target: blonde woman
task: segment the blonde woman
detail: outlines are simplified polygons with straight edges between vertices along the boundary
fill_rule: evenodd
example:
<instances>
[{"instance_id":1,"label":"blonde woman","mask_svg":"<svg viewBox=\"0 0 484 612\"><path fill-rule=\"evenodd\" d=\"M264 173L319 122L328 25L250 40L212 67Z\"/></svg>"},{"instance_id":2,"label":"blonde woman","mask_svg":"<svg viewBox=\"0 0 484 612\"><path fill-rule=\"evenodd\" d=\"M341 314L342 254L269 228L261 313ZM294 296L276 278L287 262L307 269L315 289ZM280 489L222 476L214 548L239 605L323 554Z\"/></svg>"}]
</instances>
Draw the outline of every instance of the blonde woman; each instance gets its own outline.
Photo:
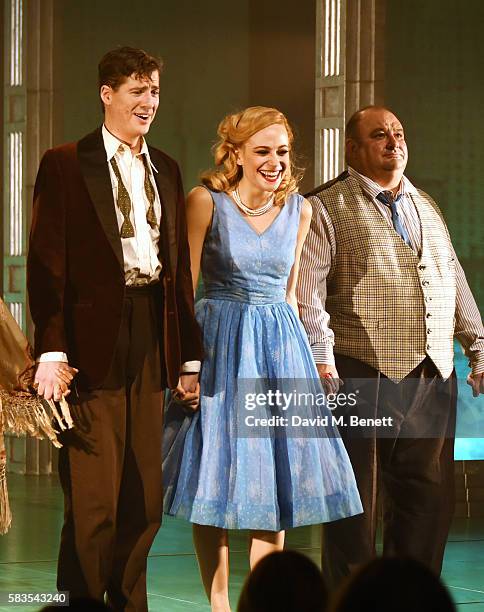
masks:
<instances>
[{"instance_id":1,"label":"blonde woman","mask_svg":"<svg viewBox=\"0 0 484 612\"><path fill-rule=\"evenodd\" d=\"M218 127L219 141L215 149L216 169L202 175L203 185L192 190L187 199L187 221L194 289L201 269L204 286L204 298L197 303L197 318L203 333L205 359L202 366L200 411L194 415L187 432L176 482L169 484L168 513L190 519L203 583L213 610L224 612L230 609L228 594L229 550L227 529L249 529L251 568L264 555L283 548L285 528L334 520L359 513L361 508L351 466L339 438L322 428L301 432L283 424L284 410L277 404L256 410L242 398L254 400L256 390L269 399L285 380L308 380L319 386L319 379L303 327L298 318L295 294L301 249L311 222L311 205L297 193L298 177L292 164L292 131L284 115L274 108L253 107L226 117ZM252 426L260 415L268 418Z\"/></svg>"}]
</instances>

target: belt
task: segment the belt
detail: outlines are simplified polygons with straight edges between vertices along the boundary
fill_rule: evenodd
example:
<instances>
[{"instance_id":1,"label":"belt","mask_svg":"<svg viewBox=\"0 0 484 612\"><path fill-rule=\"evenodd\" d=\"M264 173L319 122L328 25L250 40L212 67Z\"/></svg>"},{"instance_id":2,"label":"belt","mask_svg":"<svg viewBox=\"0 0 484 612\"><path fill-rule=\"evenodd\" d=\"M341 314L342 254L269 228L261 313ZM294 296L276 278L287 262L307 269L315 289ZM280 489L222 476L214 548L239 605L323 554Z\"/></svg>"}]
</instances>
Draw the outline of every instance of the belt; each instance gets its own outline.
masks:
<instances>
[{"instance_id":1,"label":"belt","mask_svg":"<svg viewBox=\"0 0 484 612\"><path fill-rule=\"evenodd\" d=\"M131 285L125 287L125 297L134 297L148 295L152 295L158 292L161 286L159 282L147 284L139 285Z\"/></svg>"}]
</instances>

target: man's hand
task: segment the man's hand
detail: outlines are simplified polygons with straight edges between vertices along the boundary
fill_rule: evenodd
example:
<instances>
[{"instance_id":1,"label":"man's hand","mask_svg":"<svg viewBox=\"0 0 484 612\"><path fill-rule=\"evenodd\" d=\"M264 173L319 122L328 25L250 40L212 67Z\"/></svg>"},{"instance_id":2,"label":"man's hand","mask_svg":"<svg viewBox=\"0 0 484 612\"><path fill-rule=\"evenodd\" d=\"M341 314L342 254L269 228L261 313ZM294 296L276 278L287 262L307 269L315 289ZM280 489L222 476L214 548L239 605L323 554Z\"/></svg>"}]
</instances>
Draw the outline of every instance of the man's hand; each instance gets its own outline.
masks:
<instances>
[{"instance_id":1,"label":"man's hand","mask_svg":"<svg viewBox=\"0 0 484 612\"><path fill-rule=\"evenodd\" d=\"M175 401L184 407L194 411L198 408L200 393L200 386L198 382L199 373L194 374L181 374L177 387L172 391L172 395Z\"/></svg>"},{"instance_id":2,"label":"man's hand","mask_svg":"<svg viewBox=\"0 0 484 612\"><path fill-rule=\"evenodd\" d=\"M38 395L47 400L53 399L58 402L64 396L68 395L70 391L68 388L71 382L78 370L69 366L67 362L51 361L41 362L37 365L34 382Z\"/></svg>"},{"instance_id":3,"label":"man's hand","mask_svg":"<svg viewBox=\"0 0 484 612\"><path fill-rule=\"evenodd\" d=\"M339 377L336 367L334 365L324 364L316 364L318 372L320 376L324 389L327 394L332 393L337 393L339 389L343 384L343 381Z\"/></svg>"},{"instance_id":4,"label":"man's hand","mask_svg":"<svg viewBox=\"0 0 484 612\"><path fill-rule=\"evenodd\" d=\"M484 394L484 372L476 374L469 374L467 378L467 384L471 386L473 390L473 396L478 398L479 394Z\"/></svg>"}]
</instances>

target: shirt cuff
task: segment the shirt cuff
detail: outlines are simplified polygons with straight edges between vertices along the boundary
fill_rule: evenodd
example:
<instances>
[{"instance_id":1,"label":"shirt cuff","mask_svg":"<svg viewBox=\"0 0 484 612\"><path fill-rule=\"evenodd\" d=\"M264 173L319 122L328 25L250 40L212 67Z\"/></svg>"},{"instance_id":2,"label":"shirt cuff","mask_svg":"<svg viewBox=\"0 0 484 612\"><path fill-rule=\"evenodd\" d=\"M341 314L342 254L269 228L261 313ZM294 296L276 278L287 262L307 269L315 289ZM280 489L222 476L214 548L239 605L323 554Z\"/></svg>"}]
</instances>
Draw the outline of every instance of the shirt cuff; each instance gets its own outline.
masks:
<instances>
[{"instance_id":1,"label":"shirt cuff","mask_svg":"<svg viewBox=\"0 0 484 612\"><path fill-rule=\"evenodd\" d=\"M201 362L197 360L192 360L194 361L189 361L184 363L181 367L181 373L197 373L200 371L201 367Z\"/></svg>"},{"instance_id":2,"label":"shirt cuff","mask_svg":"<svg viewBox=\"0 0 484 612\"><path fill-rule=\"evenodd\" d=\"M38 363L49 362L63 362L68 363L67 355L63 352L59 352L48 352L41 354L37 361Z\"/></svg>"},{"instance_id":3,"label":"shirt cuff","mask_svg":"<svg viewBox=\"0 0 484 612\"><path fill-rule=\"evenodd\" d=\"M473 356L472 361L470 361L469 366L470 364L472 374L479 374L483 372L484 372L484 353L477 353L479 354Z\"/></svg>"},{"instance_id":4,"label":"shirt cuff","mask_svg":"<svg viewBox=\"0 0 484 612\"><path fill-rule=\"evenodd\" d=\"M314 359L317 364L335 365L335 362L333 350L333 345L328 343L321 342L311 345L311 349Z\"/></svg>"}]
</instances>

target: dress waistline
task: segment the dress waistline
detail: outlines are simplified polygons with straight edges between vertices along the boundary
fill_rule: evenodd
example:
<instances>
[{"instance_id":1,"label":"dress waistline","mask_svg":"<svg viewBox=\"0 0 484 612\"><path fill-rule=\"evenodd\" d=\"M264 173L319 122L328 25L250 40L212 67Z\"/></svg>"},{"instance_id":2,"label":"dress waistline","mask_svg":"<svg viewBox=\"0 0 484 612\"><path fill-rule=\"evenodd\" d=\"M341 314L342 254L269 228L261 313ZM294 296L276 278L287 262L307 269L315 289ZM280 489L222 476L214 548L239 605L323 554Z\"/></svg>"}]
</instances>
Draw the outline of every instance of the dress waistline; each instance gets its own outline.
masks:
<instances>
[{"instance_id":1,"label":"dress waistline","mask_svg":"<svg viewBox=\"0 0 484 612\"><path fill-rule=\"evenodd\" d=\"M286 301L285 290L270 293L261 294L240 290L235 290L205 289L203 297L207 299L224 300L236 302L240 302L257 305L267 305L271 304L282 303Z\"/></svg>"}]
</instances>

